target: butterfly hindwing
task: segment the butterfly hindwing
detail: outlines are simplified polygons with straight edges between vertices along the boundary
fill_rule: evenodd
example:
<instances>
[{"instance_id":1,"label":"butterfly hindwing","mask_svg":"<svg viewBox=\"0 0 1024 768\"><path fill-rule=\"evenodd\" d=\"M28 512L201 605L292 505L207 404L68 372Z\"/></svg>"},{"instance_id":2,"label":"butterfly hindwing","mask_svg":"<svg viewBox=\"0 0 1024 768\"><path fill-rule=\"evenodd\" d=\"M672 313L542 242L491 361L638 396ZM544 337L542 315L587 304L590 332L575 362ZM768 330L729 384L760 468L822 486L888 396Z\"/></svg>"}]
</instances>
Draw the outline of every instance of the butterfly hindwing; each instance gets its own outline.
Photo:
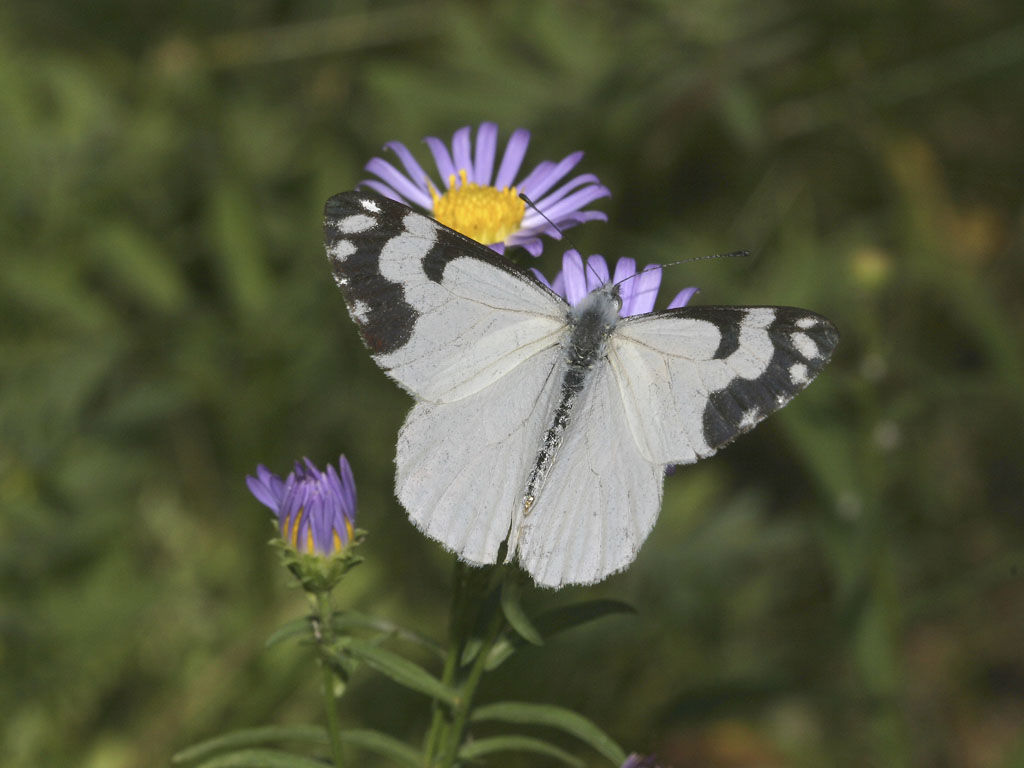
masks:
<instances>
[{"instance_id":1,"label":"butterfly hindwing","mask_svg":"<svg viewBox=\"0 0 1024 768\"><path fill-rule=\"evenodd\" d=\"M538 584L556 588L566 584L586 584L598 581L630 564L653 527L661 504L665 468L644 458L632 437L623 403L610 366L606 362L597 366L573 413L573 424L554 458L546 483L528 516L516 516L510 539L510 551Z\"/></svg>"},{"instance_id":2,"label":"butterfly hindwing","mask_svg":"<svg viewBox=\"0 0 1024 768\"><path fill-rule=\"evenodd\" d=\"M494 563L518 507L522 504L524 481L558 389L559 348L550 348L532 357L487 388L452 403L418 402L412 409L399 434L396 455L396 494L415 525L430 537L439 541L465 560L478 564Z\"/></svg>"},{"instance_id":3,"label":"butterfly hindwing","mask_svg":"<svg viewBox=\"0 0 1024 768\"><path fill-rule=\"evenodd\" d=\"M325 206L325 242L336 280L364 340L379 365L403 387L421 399L444 402L460 399L489 385L534 354L558 343L558 334L564 329L566 304L538 281L485 247L400 204L373 193L360 191L333 196Z\"/></svg>"}]
</instances>

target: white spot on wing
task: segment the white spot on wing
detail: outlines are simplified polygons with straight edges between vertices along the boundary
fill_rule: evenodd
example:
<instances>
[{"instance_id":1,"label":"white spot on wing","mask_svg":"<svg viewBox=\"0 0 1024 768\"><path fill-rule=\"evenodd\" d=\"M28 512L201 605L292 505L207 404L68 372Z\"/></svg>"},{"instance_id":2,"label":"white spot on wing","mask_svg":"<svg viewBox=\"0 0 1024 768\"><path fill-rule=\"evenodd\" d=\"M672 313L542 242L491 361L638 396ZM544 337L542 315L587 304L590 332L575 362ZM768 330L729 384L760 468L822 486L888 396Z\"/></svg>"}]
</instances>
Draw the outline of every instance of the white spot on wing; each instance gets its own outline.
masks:
<instances>
[{"instance_id":1,"label":"white spot on wing","mask_svg":"<svg viewBox=\"0 0 1024 768\"><path fill-rule=\"evenodd\" d=\"M366 210L372 213L379 214L381 210L379 206L374 200L368 199L362 199L359 201L362 207Z\"/></svg>"},{"instance_id":2,"label":"white spot on wing","mask_svg":"<svg viewBox=\"0 0 1024 768\"><path fill-rule=\"evenodd\" d=\"M353 215L340 220L338 224L339 231L346 234L353 234L362 232L367 230L375 225L376 219L370 216L364 215Z\"/></svg>"},{"instance_id":3,"label":"white spot on wing","mask_svg":"<svg viewBox=\"0 0 1024 768\"><path fill-rule=\"evenodd\" d=\"M812 328L818 324L817 318L811 317L803 317L796 321L795 325L799 328L804 329L808 329Z\"/></svg>"},{"instance_id":4,"label":"white spot on wing","mask_svg":"<svg viewBox=\"0 0 1024 768\"><path fill-rule=\"evenodd\" d=\"M367 322L370 308L368 304L360 300L355 300L349 307L350 314L355 321L361 324L365 324Z\"/></svg>"},{"instance_id":5,"label":"white spot on wing","mask_svg":"<svg viewBox=\"0 0 1024 768\"><path fill-rule=\"evenodd\" d=\"M806 359L814 359L819 357L820 353L816 344L807 334L800 332L795 332L790 337L791 342L797 351Z\"/></svg>"},{"instance_id":6,"label":"white spot on wing","mask_svg":"<svg viewBox=\"0 0 1024 768\"><path fill-rule=\"evenodd\" d=\"M807 374L808 373L806 365L799 363L794 363L789 369L789 375L792 384L800 386L806 385L810 380Z\"/></svg>"},{"instance_id":7,"label":"white spot on wing","mask_svg":"<svg viewBox=\"0 0 1024 768\"><path fill-rule=\"evenodd\" d=\"M753 427L758 421L760 417L760 412L755 407L743 413L742 417L738 425L740 429L748 429Z\"/></svg>"},{"instance_id":8,"label":"white spot on wing","mask_svg":"<svg viewBox=\"0 0 1024 768\"><path fill-rule=\"evenodd\" d=\"M332 246L328 248L328 253L332 260L339 262L344 262L350 255L356 251L356 247L351 241L342 239L338 241Z\"/></svg>"}]
</instances>

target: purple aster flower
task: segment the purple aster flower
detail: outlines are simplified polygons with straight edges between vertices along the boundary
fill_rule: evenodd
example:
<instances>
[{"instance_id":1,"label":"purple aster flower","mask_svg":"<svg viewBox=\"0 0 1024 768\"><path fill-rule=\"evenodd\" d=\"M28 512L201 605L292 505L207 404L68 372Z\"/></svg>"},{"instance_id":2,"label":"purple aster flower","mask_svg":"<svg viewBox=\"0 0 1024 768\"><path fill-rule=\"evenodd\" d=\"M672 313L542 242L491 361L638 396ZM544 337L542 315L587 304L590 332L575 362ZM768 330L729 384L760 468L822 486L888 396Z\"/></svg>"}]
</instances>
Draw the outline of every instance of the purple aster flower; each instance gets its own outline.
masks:
<instances>
[{"instance_id":1,"label":"purple aster flower","mask_svg":"<svg viewBox=\"0 0 1024 768\"><path fill-rule=\"evenodd\" d=\"M396 201L425 210L440 222L503 254L505 247L520 246L536 257L542 250L541 235L562 239L559 231L589 220L608 220L603 212L583 209L595 200L611 195L593 174L577 175L560 184L583 157L583 151L574 152L558 162L544 161L524 175L519 172L531 137L529 131L519 128L512 133L495 173L498 125L487 121L479 126L474 146L470 126L461 127L452 135L451 148L435 136L425 140L431 153L444 189L443 193L403 143L392 141L384 145L398 157L405 173L383 158L373 157L364 168L376 177L360 183ZM519 193L528 195L538 210L527 208Z\"/></svg>"},{"instance_id":2,"label":"purple aster flower","mask_svg":"<svg viewBox=\"0 0 1024 768\"><path fill-rule=\"evenodd\" d=\"M612 276L604 258L600 255L589 255L585 265L578 250L570 249L563 255L563 268L551 283L536 269L532 270L537 278L573 306L580 302L588 293L610 282L618 284L622 301L620 316L625 317L652 312L661 282L662 266L655 264L648 265L638 272L634 259L626 257L618 259ZM688 287L678 293L668 305L668 310L685 306L698 291L697 287Z\"/></svg>"},{"instance_id":3,"label":"purple aster flower","mask_svg":"<svg viewBox=\"0 0 1024 768\"><path fill-rule=\"evenodd\" d=\"M353 475L347 459L341 455L337 471L331 464L322 472L307 458L295 463L294 470L283 480L262 465L258 466L256 476L247 476L246 481L248 487L256 499L273 511L277 517L280 536L296 551L309 554L331 555L343 549L353 540L356 503L356 491Z\"/></svg>"},{"instance_id":4,"label":"purple aster flower","mask_svg":"<svg viewBox=\"0 0 1024 768\"><path fill-rule=\"evenodd\" d=\"M657 759L655 755L642 756L636 753L632 753L622 765L621 768L658 768Z\"/></svg>"}]
</instances>

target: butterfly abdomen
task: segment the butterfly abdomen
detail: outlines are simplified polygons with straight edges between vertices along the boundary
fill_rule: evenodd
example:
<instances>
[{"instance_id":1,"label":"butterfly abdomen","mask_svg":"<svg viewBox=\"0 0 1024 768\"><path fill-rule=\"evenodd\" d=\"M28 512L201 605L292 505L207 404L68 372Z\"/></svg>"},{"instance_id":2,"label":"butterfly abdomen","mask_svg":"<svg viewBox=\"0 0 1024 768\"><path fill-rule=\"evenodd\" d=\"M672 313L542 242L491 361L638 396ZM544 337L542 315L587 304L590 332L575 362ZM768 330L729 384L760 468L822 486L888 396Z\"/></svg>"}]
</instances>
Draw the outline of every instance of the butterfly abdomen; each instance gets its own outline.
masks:
<instances>
[{"instance_id":1,"label":"butterfly abdomen","mask_svg":"<svg viewBox=\"0 0 1024 768\"><path fill-rule=\"evenodd\" d=\"M523 499L523 512L528 515L543 485L544 480L571 420L574 408L595 364L606 356L608 339L616 325L621 302L616 286L608 285L593 291L578 304L570 309L567 315L570 332L564 345L564 365L557 404L552 413L527 481Z\"/></svg>"}]
</instances>

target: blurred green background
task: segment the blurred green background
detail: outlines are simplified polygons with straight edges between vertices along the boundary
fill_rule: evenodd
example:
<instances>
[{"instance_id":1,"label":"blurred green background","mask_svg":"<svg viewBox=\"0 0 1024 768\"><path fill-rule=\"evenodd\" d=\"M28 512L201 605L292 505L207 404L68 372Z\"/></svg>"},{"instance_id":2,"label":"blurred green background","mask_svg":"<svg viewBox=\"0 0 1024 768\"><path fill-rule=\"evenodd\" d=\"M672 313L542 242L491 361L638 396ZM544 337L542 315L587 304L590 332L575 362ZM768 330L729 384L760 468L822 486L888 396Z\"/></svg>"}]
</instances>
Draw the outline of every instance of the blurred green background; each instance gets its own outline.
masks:
<instances>
[{"instance_id":1,"label":"blurred green background","mask_svg":"<svg viewBox=\"0 0 1024 768\"><path fill-rule=\"evenodd\" d=\"M1024 261L1024 15L1019 2L768 0L327 3L320 0L253 0L243 3L22 0L0 8L0 377L0 765L111 768L166 765L173 751L231 727L320 720L315 674L300 648L260 646L276 625L306 610L267 546L268 519L242 482L259 461L282 473L302 454L322 465L345 451L357 475L367 563L351 576L341 602L443 635L452 563L409 524L392 496L394 438L410 402L369 360L330 278L320 239L323 200L365 178L360 168L388 140L401 140L427 159L419 138L487 120L534 131L526 166L584 148L583 172L596 172L615 196L598 204L611 218L570 231L582 250L660 262L747 247L756 258L686 264L666 273L666 291L699 284L698 302L796 304L830 316L844 334L832 366L791 406L717 457L669 477L661 520L632 568L594 588L528 594L534 607L603 594L633 602L637 615L605 619L520 654L485 682L481 697L539 700L579 708L630 749L659 752L673 766L1024 766ZM365 670L344 698L344 721L418 740L427 724L426 702ZM549 246L540 264L553 275L559 250Z\"/></svg>"}]
</instances>

